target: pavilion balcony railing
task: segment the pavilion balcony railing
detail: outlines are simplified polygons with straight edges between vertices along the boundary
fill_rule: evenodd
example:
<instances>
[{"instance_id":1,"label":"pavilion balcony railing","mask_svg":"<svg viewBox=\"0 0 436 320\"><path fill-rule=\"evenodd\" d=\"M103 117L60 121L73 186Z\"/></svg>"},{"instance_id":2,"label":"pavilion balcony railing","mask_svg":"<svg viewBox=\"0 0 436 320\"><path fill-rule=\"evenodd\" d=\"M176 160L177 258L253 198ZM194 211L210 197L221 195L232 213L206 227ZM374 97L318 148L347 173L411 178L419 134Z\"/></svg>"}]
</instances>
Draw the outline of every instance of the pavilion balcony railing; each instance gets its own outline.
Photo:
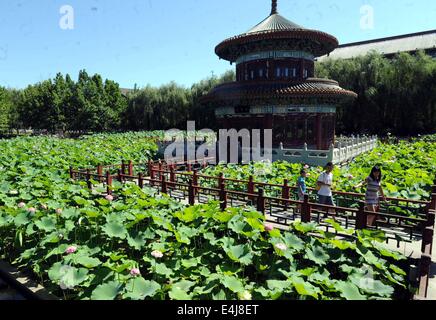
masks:
<instances>
[{"instance_id":1,"label":"pavilion balcony railing","mask_svg":"<svg viewBox=\"0 0 436 320\"><path fill-rule=\"evenodd\" d=\"M273 160L276 161L281 160L285 161L303 163L316 166L323 166L330 162L337 164L346 162L364 153L372 150L377 147L378 141L378 136L359 136L355 137L353 136L348 138L340 137L336 143L331 145L330 150L317 150L309 149L306 143L301 149L285 149L282 143L279 148L273 150ZM249 152L248 149L242 152Z\"/></svg>"}]
</instances>

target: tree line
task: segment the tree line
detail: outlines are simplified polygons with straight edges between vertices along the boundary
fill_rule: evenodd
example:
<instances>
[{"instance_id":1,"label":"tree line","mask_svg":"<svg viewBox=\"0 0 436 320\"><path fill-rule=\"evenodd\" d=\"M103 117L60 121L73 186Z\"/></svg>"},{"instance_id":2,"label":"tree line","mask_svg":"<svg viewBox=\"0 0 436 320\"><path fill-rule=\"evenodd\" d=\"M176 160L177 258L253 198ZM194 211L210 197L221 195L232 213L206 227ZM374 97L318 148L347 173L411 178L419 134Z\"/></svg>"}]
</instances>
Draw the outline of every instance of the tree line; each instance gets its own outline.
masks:
<instances>
[{"instance_id":1,"label":"tree line","mask_svg":"<svg viewBox=\"0 0 436 320\"><path fill-rule=\"evenodd\" d=\"M359 96L355 101L349 103L338 109L338 131L345 134L360 133L368 133L382 135L390 133L394 135L403 136L431 133L436 132L436 60L422 52L415 55L411 55L407 53L401 53L391 60L387 59L374 51L364 56L348 60L327 60L317 64L317 76L338 80L342 87L356 92Z\"/></svg>"},{"instance_id":2,"label":"tree line","mask_svg":"<svg viewBox=\"0 0 436 320\"><path fill-rule=\"evenodd\" d=\"M234 80L235 76L233 71L227 72L221 76L212 76L195 84L190 88L183 87L173 82L159 87L146 86L145 88L125 91L120 88L118 84L110 80L103 80L101 76L97 74L91 76L84 70L79 72L78 81L73 81L69 75L64 76L60 73L53 79L46 80L21 90L10 90L0 87L0 132L9 129L22 129L45 130L50 132L67 131L96 132L159 130L175 128L186 129L186 121L194 119L198 125L208 127L214 123L214 109L206 108L199 103L199 98L206 94L215 86L223 82Z\"/></svg>"},{"instance_id":3,"label":"tree line","mask_svg":"<svg viewBox=\"0 0 436 320\"><path fill-rule=\"evenodd\" d=\"M173 128L185 129L187 120L195 120L198 128L217 128L213 108L202 106L199 99L206 94L215 86L223 82L234 81L235 77L234 71L229 71L221 76L211 76L187 88L173 82L159 87L148 86L123 93L116 82L102 79L98 74L91 76L85 71L81 71L76 82L68 75L57 74L55 78L31 85L22 90L11 90L0 87L0 131L11 128L47 130L51 132L62 131L82 131L91 132L161 130ZM337 134L359 134L363 133L385 135L389 133L403 136L430 133L434 132L436 127L436 60L421 52L413 56L402 52L392 61L376 53L348 60L327 60L316 64L317 77L325 77L339 81L341 86L358 93L359 97L354 101L338 108Z\"/></svg>"}]
</instances>

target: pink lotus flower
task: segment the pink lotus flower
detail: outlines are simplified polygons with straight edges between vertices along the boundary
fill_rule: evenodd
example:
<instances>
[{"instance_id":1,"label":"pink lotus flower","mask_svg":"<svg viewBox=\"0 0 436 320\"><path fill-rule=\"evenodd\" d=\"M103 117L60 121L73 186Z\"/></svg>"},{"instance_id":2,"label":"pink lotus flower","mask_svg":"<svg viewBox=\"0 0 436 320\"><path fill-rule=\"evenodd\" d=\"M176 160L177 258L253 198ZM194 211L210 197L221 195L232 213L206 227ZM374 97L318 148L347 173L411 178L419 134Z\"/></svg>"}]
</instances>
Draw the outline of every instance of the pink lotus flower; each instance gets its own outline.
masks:
<instances>
[{"instance_id":1,"label":"pink lotus flower","mask_svg":"<svg viewBox=\"0 0 436 320\"><path fill-rule=\"evenodd\" d=\"M309 165L305 165L304 168L305 170L306 168L306 170L310 168L310 166Z\"/></svg>"},{"instance_id":2,"label":"pink lotus flower","mask_svg":"<svg viewBox=\"0 0 436 320\"><path fill-rule=\"evenodd\" d=\"M280 250L283 251L287 250L287 246L285 244L281 243L280 244L276 244L275 247Z\"/></svg>"},{"instance_id":3,"label":"pink lotus flower","mask_svg":"<svg viewBox=\"0 0 436 320\"><path fill-rule=\"evenodd\" d=\"M43 204L40 205L41 209L46 210L48 209L47 205Z\"/></svg>"},{"instance_id":4,"label":"pink lotus flower","mask_svg":"<svg viewBox=\"0 0 436 320\"><path fill-rule=\"evenodd\" d=\"M130 271L130 275L136 277L141 275L139 274L141 274L139 269L137 268L132 268Z\"/></svg>"},{"instance_id":5,"label":"pink lotus flower","mask_svg":"<svg viewBox=\"0 0 436 320\"><path fill-rule=\"evenodd\" d=\"M268 232L274 230L274 227L270 224L266 224L264 225L265 231L267 231Z\"/></svg>"},{"instance_id":6,"label":"pink lotus flower","mask_svg":"<svg viewBox=\"0 0 436 320\"><path fill-rule=\"evenodd\" d=\"M59 209L56 209L56 214L60 215L61 213L62 215L63 210L61 208L57 208Z\"/></svg>"},{"instance_id":7,"label":"pink lotus flower","mask_svg":"<svg viewBox=\"0 0 436 320\"><path fill-rule=\"evenodd\" d=\"M348 179L351 180L355 179L354 178L354 176L350 174L349 176L348 174Z\"/></svg>"},{"instance_id":8,"label":"pink lotus flower","mask_svg":"<svg viewBox=\"0 0 436 320\"><path fill-rule=\"evenodd\" d=\"M110 202L112 202L114 199L115 198L111 195L108 195L104 198Z\"/></svg>"},{"instance_id":9,"label":"pink lotus flower","mask_svg":"<svg viewBox=\"0 0 436 320\"><path fill-rule=\"evenodd\" d=\"M71 246L67 248L65 252L67 254L72 254L76 252L77 251L77 247L75 246Z\"/></svg>"},{"instance_id":10,"label":"pink lotus flower","mask_svg":"<svg viewBox=\"0 0 436 320\"><path fill-rule=\"evenodd\" d=\"M28 209L28 212L34 214L36 211L36 209L32 207Z\"/></svg>"},{"instance_id":11,"label":"pink lotus flower","mask_svg":"<svg viewBox=\"0 0 436 320\"><path fill-rule=\"evenodd\" d=\"M24 208L26 204L24 202L20 202L18 205L18 208Z\"/></svg>"},{"instance_id":12,"label":"pink lotus flower","mask_svg":"<svg viewBox=\"0 0 436 320\"><path fill-rule=\"evenodd\" d=\"M157 250L156 250L152 252L151 255L156 258L161 258L163 257L163 253Z\"/></svg>"}]
</instances>

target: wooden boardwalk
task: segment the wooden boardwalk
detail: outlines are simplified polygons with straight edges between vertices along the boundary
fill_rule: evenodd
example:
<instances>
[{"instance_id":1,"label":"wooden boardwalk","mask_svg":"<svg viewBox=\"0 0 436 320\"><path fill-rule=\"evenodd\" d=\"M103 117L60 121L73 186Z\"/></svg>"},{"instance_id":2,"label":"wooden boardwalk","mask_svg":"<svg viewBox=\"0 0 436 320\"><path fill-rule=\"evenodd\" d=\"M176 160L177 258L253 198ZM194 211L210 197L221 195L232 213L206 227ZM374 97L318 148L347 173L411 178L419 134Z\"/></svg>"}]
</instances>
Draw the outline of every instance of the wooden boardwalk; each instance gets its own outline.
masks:
<instances>
[{"instance_id":1,"label":"wooden boardwalk","mask_svg":"<svg viewBox=\"0 0 436 320\"><path fill-rule=\"evenodd\" d=\"M377 220L374 226L368 225L368 216L374 213L365 211L364 195L355 193L334 192L338 206L328 206L317 204L316 191L311 188L303 201L292 200L295 187L289 185L286 179L283 184L274 184L255 182L252 176L249 180L226 179L222 174L216 177L202 175L193 169L193 163L170 165L161 162L135 166L130 162L117 165L82 170L70 168L71 179L85 179L89 188L93 188L95 183L106 186L107 194L112 194L113 190L112 186L113 180L135 183L141 187L149 187L155 190L157 194L165 194L188 205L208 202L212 200L219 201L221 209L251 205L260 212L264 213L267 221L281 229L287 229L293 221L316 222L320 227L334 233L339 237L351 238L345 233L334 230L327 219L334 219L345 230L359 230L368 229L385 231L387 238L386 248L399 251L412 259L417 259L417 270L419 281L419 293L415 298L420 299L428 298L436 300L435 289L435 260L432 256L432 249L435 241L434 232L436 204L436 180L432 190L432 197L430 201L422 201L407 199L387 198L388 202L377 215ZM407 211L413 216L397 213L399 209L402 212ZM199 165L205 167L205 161ZM103 168L108 169L104 175Z\"/></svg>"}]
</instances>

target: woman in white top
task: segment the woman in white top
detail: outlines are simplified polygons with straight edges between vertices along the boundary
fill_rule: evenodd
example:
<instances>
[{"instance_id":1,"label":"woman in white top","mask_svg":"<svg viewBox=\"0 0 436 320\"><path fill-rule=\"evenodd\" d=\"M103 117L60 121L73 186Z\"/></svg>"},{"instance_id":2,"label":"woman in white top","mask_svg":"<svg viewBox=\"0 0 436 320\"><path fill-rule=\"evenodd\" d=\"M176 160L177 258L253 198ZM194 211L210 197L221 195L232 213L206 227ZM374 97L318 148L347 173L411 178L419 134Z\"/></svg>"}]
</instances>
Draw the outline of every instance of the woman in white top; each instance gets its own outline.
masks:
<instances>
[{"instance_id":1,"label":"woman in white top","mask_svg":"<svg viewBox=\"0 0 436 320\"><path fill-rule=\"evenodd\" d=\"M333 176L332 172L334 168L333 162L332 164L331 162L327 164L325 168L325 172L322 173L318 179L317 183L318 187L318 191L319 203L323 205L335 206L333 199L332 187L333 181Z\"/></svg>"}]
</instances>

